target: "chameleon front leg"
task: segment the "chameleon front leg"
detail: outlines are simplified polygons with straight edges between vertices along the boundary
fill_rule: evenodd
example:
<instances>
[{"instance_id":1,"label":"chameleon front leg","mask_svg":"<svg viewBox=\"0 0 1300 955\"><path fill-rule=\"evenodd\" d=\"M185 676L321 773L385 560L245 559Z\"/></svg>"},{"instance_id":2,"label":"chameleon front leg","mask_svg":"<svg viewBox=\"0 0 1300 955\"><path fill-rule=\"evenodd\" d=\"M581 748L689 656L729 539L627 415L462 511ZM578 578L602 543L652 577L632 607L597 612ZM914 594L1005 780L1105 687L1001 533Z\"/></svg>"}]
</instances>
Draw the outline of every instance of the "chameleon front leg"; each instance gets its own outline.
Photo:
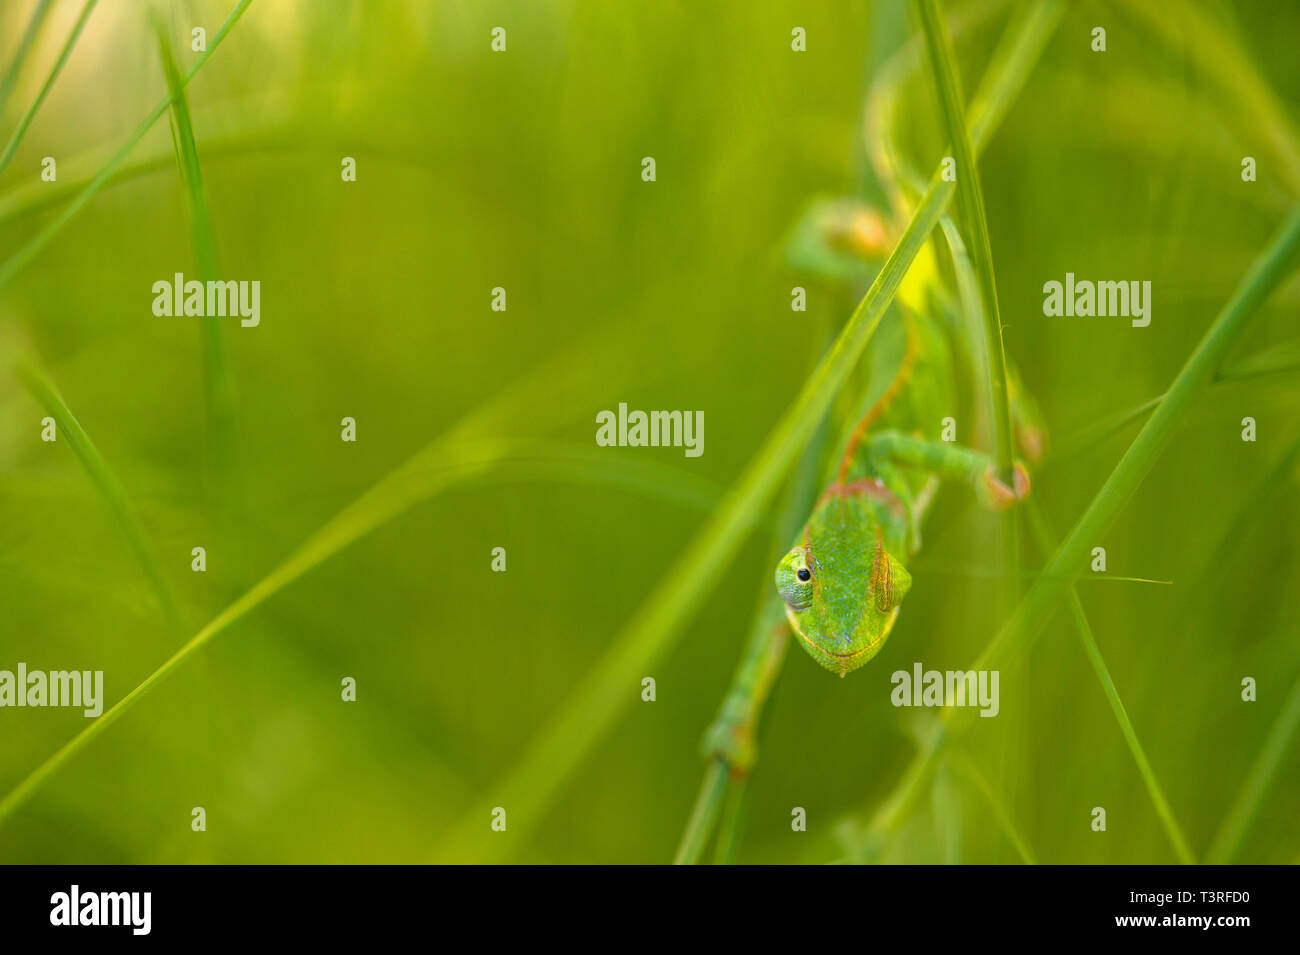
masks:
<instances>
[{"instance_id":1,"label":"chameleon front leg","mask_svg":"<svg viewBox=\"0 0 1300 955\"><path fill-rule=\"evenodd\" d=\"M778 600L767 603L751 634L743 657L716 718L704 735L702 748L707 764L704 781L674 859L674 864L694 864L698 861L715 823L721 800L725 794L728 806L718 844L720 861L729 861L738 837L740 803L743 799L743 783L756 758L755 734L759 715L780 669L789 640L789 628Z\"/></svg>"},{"instance_id":2,"label":"chameleon front leg","mask_svg":"<svg viewBox=\"0 0 1300 955\"><path fill-rule=\"evenodd\" d=\"M983 505L993 510L1002 510L1025 498L1030 490L1029 474L1021 462L1015 461L1013 487L1009 487L997 477L994 463L989 456L971 448L948 442L917 438L898 431L888 430L872 435L858 452L868 469L881 477L888 484L889 475L901 468L916 469L967 485L972 488Z\"/></svg>"},{"instance_id":3,"label":"chameleon front leg","mask_svg":"<svg viewBox=\"0 0 1300 955\"><path fill-rule=\"evenodd\" d=\"M717 716L704 735L702 749L706 758L720 760L734 777L747 774L756 760L755 736L758 717L780 669L789 640L789 627L778 601L772 601L765 611L763 620L753 633L729 690L721 705Z\"/></svg>"}]
</instances>

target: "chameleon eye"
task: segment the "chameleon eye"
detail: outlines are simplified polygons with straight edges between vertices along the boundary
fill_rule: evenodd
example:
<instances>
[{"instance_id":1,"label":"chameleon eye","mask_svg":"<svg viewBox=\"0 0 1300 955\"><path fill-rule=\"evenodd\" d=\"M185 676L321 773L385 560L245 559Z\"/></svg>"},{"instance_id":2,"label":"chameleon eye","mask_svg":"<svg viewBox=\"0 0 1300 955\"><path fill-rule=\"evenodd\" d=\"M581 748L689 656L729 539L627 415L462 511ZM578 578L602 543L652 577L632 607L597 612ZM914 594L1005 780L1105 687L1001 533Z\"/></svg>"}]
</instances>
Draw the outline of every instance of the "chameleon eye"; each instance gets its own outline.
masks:
<instances>
[{"instance_id":1,"label":"chameleon eye","mask_svg":"<svg viewBox=\"0 0 1300 955\"><path fill-rule=\"evenodd\" d=\"M801 581L807 582L811 577L810 571L806 568L800 568L797 572L797 578Z\"/></svg>"}]
</instances>

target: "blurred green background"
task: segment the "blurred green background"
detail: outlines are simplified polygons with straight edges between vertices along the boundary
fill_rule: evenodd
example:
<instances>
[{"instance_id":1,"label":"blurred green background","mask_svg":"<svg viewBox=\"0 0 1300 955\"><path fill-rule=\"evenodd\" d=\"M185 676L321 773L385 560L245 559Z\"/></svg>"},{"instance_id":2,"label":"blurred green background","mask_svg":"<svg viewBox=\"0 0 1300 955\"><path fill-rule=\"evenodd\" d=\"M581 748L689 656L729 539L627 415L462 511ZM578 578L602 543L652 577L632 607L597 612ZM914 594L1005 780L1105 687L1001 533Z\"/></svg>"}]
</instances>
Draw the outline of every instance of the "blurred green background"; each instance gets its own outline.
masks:
<instances>
[{"instance_id":1,"label":"blurred green background","mask_svg":"<svg viewBox=\"0 0 1300 955\"><path fill-rule=\"evenodd\" d=\"M499 432L591 452L585 475L470 478L418 503L314 568L235 622L47 781L0 828L0 860L11 862L420 862L439 856L450 830L511 771L743 470L819 358L814 328L846 319L858 290L792 271L782 245L810 196L874 191L862 159L863 92L912 25L902 4L821 2L445 2L256 0L187 89L223 278L261 280L261 327L222 326L235 390L233 459L223 466L210 445L199 322L151 314L153 281L196 271L189 216L165 118L141 140L124 168L0 294L0 668L102 669L112 704L346 505L464 417L520 387ZM1300 7L1273 3L1191 5L1216 44L1176 17L1163 35L1124 3L1072 4L981 163L1006 340L1057 441L1162 392L1296 197L1296 150L1289 129L1261 122L1242 89L1266 89L1294 123ZM1128 712L1194 851L1204 854L1300 676L1294 596L1300 577L1295 467L1258 490L1298 434L1293 372L1217 387L1201 401L1104 541L1111 574L1173 580L1172 586L1082 581L1079 594ZM841 681L792 648L764 718L740 862L827 862L845 857L843 820L865 819L894 788L932 714L890 706L890 673L913 666L964 669L994 634L992 520L951 489L932 513L905 611L880 657ZM534 826L501 834L514 861L663 862L671 858L702 777L698 741L724 693L772 568L768 534L754 533L661 665L653 705L628 685L626 708ZM1171 862L1175 856L1068 618L1060 614L1002 692L1000 719L977 721L964 746L1041 862ZM214 35L233 2L100 3L0 183L0 259L18 252L57 214L167 92L148 11L159 8L182 71L191 65L190 28ZM138 510L150 551L179 602L183 633L169 628L114 516L66 441L40 442L41 409L11 371L24 358L46 370ZM980 791L946 768L886 854L890 861L1012 862L1019 859ZM1070 270L1080 277L1152 281L1152 323L1043 317L1041 286ZM703 409L704 456L672 448L595 449L594 415L623 401L638 409ZM1294 862L1300 849L1300 765L1290 739L1238 852L1241 861ZM0 709L0 793L6 793L88 722L76 710ZM1080 515L1136 431L1131 428L1035 476L1035 491L1060 534ZM35 97L82 6L57 0L3 111L5 138ZM945 5L978 21L955 38L966 91L975 87L1015 4ZM932 169L944 137L924 70L899 92L911 162ZM1300 287L1291 281L1268 304L1239 349L1240 357L1294 336ZM0 51L9 63L36 2L10 2L0 12ZM612 484L600 470L618 463L651 466L662 492ZM563 371L541 392L525 384L548 361ZM809 288L809 313L790 312L791 286ZM43 156L57 157L58 183L39 181ZM207 548L208 572L190 572L191 547ZM357 443L339 441L341 417L356 417ZM1107 808L1108 832L1090 831L1091 807ZM791 832L791 807L807 808L808 832ZM357 182L340 181L341 157L357 158ZM1240 181L1245 155L1258 158L1258 182ZM358 702L340 702L340 680L356 678ZM792 27L807 29L807 53L790 51ZM490 52L494 26L507 28L507 53ZM1258 680L1258 702L1240 701L1244 676ZM641 157L656 157L657 182L641 181ZM207 832L190 831L193 806L207 809ZM489 309L494 286L507 288L508 311ZM1105 54L1089 49L1096 25L1109 31ZM490 572L495 546L507 548L508 571ZM1256 443L1239 438L1245 415L1259 423Z\"/></svg>"}]
</instances>

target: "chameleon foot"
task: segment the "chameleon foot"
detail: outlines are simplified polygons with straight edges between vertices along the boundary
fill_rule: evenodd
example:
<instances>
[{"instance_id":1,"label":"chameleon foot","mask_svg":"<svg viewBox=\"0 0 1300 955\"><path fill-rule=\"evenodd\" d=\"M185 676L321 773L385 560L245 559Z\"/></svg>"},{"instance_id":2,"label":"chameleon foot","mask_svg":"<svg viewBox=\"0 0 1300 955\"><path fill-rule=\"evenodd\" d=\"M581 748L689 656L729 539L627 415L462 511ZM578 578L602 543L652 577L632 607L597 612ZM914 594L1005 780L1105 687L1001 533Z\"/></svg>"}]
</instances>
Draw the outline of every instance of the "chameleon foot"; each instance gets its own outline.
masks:
<instances>
[{"instance_id":1,"label":"chameleon foot","mask_svg":"<svg viewBox=\"0 0 1300 955\"><path fill-rule=\"evenodd\" d=\"M985 505L995 511L1004 510L1027 497L1030 491L1030 480L1029 473L1020 461L1014 463L1014 490L998 479L993 464L985 470L982 490Z\"/></svg>"}]
</instances>

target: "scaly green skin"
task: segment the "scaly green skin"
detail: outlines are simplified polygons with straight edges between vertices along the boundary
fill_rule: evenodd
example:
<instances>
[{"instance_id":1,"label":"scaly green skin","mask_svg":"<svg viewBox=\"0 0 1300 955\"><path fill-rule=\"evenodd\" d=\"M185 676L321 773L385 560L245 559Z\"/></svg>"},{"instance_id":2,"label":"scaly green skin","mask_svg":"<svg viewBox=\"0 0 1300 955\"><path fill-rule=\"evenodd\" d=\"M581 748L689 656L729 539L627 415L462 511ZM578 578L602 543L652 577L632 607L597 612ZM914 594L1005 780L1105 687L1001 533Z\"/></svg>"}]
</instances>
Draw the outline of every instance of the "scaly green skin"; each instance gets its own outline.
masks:
<instances>
[{"instance_id":1,"label":"scaly green skin","mask_svg":"<svg viewBox=\"0 0 1300 955\"><path fill-rule=\"evenodd\" d=\"M932 262L921 260L898 295L904 320L883 331L869 354L861 420L847 444L837 480L825 490L794 546L776 566L775 583L791 627L805 650L823 667L842 676L870 661L884 647L912 581L905 565L920 547L920 526L938 480L952 480L969 485L987 508L1002 509L1023 498L1029 489L1028 472L1017 462L1013 489L996 480L990 457L964 446L939 440L943 419L958 414L954 389L952 332L936 319L926 286L935 279ZM815 206L812 216L830 223L806 232L853 242L859 255L870 256L867 240L884 232L870 223L868 210L855 225L845 202ZM1017 430L1023 449L1033 459L1041 449L1041 431L1026 397ZM816 251L807 240L802 253L811 257Z\"/></svg>"},{"instance_id":2,"label":"scaly green skin","mask_svg":"<svg viewBox=\"0 0 1300 955\"><path fill-rule=\"evenodd\" d=\"M806 651L827 669L844 674L866 663L878 652L896 621L899 606L911 585L911 576L894 554L903 552L909 529L901 501L877 479L866 477L848 484L833 484L826 490L805 527L801 541L781 560L776 572L776 586L786 604L787 618Z\"/></svg>"}]
</instances>

